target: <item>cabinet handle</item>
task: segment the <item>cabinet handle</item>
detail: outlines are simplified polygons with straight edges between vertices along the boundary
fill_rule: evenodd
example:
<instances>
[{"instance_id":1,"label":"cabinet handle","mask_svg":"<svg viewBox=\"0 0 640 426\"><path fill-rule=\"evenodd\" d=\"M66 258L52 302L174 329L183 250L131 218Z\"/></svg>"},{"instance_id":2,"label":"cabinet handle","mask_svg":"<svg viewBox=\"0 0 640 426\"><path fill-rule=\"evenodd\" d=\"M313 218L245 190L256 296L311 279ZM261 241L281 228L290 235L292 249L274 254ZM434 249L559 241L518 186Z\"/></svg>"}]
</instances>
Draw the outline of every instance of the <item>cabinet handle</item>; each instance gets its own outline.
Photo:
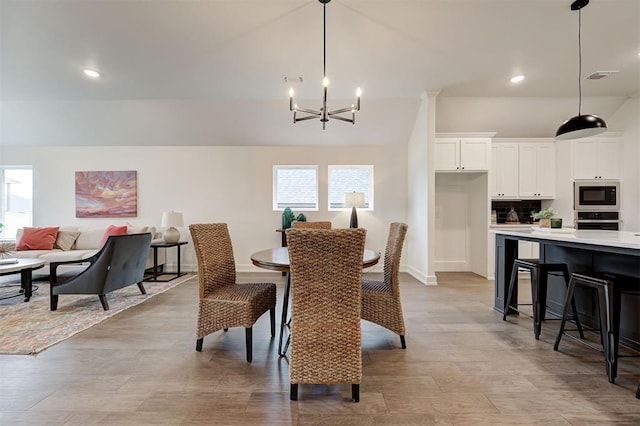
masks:
<instances>
[{"instance_id":1,"label":"cabinet handle","mask_svg":"<svg viewBox=\"0 0 640 426\"><path fill-rule=\"evenodd\" d=\"M462 170L464 170L464 167L462 167Z\"/></svg>"}]
</instances>

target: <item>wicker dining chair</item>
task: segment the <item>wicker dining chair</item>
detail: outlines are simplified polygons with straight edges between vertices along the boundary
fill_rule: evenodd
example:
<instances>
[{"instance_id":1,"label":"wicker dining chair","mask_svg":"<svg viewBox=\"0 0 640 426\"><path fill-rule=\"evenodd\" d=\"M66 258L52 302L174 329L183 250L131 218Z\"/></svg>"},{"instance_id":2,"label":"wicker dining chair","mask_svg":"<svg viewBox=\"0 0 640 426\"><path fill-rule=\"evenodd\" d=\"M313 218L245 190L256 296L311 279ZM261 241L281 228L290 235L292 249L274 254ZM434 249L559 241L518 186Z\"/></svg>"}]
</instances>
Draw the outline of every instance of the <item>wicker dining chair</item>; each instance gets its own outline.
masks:
<instances>
[{"instance_id":1,"label":"wicker dining chair","mask_svg":"<svg viewBox=\"0 0 640 426\"><path fill-rule=\"evenodd\" d=\"M271 323L271 337L275 336L275 321L276 287L275 283L254 283L240 284L236 283L235 263L230 235L226 223L210 223L206 224L193 224L189 226L198 262L199 292L199 305L196 335L196 350L201 352L204 337L221 329L226 332L230 327L245 326L246 350L247 363L252 361L252 326L262 314L269 310Z\"/></svg>"},{"instance_id":2,"label":"wicker dining chair","mask_svg":"<svg viewBox=\"0 0 640 426\"><path fill-rule=\"evenodd\" d=\"M359 403L359 386L362 376L360 302L363 256L366 233L365 229L341 229L329 230L289 229L287 233L292 283L291 297L292 303L292 312L290 370L290 400L297 400L298 384L323 384L352 383L352 400Z\"/></svg>"},{"instance_id":3,"label":"wicker dining chair","mask_svg":"<svg viewBox=\"0 0 640 426\"><path fill-rule=\"evenodd\" d=\"M407 230L407 224L401 223L391 223L384 255L384 277L382 281L365 279L362 283L362 319L375 323L392 331L400 336L402 349L406 349L405 334L405 327L400 297L399 278L400 259L403 245Z\"/></svg>"},{"instance_id":4,"label":"wicker dining chair","mask_svg":"<svg viewBox=\"0 0 640 426\"><path fill-rule=\"evenodd\" d=\"M295 229L302 229L300 228L309 229L332 229L332 222L328 221L305 222L303 221L294 221L291 226Z\"/></svg>"}]
</instances>

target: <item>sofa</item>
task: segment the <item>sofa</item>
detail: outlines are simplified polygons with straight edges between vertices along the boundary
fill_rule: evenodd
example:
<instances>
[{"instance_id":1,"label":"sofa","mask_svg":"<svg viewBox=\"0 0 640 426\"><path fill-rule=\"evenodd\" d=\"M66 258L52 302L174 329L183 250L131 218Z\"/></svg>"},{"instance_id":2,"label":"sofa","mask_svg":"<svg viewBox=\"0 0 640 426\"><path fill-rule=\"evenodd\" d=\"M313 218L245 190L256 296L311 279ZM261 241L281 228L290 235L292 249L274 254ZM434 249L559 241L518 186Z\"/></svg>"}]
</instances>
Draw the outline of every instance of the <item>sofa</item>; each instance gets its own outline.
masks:
<instances>
[{"instance_id":1,"label":"sofa","mask_svg":"<svg viewBox=\"0 0 640 426\"><path fill-rule=\"evenodd\" d=\"M51 249L33 249L23 241L24 229L18 229L16 236L16 243L8 249L14 250L14 255L19 258L37 258L45 261L45 267L34 271L34 274L49 274L48 264L52 262L63 262L75 260L80 262L89 258L96 254L105 242L108 235L115 235L124 233L129 234L148 233L152 234L152 243L162 242L162 235L152 226L136 226L126 225L126 232L121 232L124 226L94 227L57 227L57 232L54 231L55 227L43 228L31 228L26 232L31 236L34 231L49 230L43 238L56 238ZM154 265L153 250L149 249L145 269L152 269ZM165 264L165 255L164 250L158 250L158 268ZM38 243L30 246L37 247ZM118 231L112 231L117 227Z\"/></svg>"}]
</instances>

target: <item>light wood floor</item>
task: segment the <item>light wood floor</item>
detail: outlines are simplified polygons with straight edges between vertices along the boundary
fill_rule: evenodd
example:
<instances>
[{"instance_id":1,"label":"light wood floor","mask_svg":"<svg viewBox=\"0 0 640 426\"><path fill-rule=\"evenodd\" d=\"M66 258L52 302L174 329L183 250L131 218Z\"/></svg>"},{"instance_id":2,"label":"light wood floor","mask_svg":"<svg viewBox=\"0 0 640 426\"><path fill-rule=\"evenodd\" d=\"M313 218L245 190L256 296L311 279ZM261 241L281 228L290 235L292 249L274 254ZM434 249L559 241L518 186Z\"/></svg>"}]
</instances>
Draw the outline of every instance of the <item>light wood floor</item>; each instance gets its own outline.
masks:
<instances>
[{"instance_id":1,"label":"light wood floor","mask_svg":"<svg viewBox=\"0 0 640 426\"><path fill-rule=\"evenodd\" d=\"M602 354L567 340L561 344L561 352L552 351L558 321L545 322L540 341L534 341L531 320L521 317L504 322L492 308L494 284L470 273L439 274L439 287L425 287L406 274L402 275L402 296L407 325L407 350L400 349L397 336L373 324L363 322L363 378L360 403L351 403L349 385L321 386L300 385L298 402L290 402L287 359L277 357L277 339L270 340L268 313L255 325L253 364L244 362L244 329L237 328L207 336L202 353L195 352L195 318L197 303L197 283L193 280L118 315L35 356L0 356L0 425L124 424L187 425L194 424L287 425L291 424L356 425L389 424L597 424L640 424L640 401L634 397L640 378L640 360L622 358L616 385L608 384ZM242 280L277 281L281 298L283 278L276 274L239 274Z\"/></svg>"}]
</instances>

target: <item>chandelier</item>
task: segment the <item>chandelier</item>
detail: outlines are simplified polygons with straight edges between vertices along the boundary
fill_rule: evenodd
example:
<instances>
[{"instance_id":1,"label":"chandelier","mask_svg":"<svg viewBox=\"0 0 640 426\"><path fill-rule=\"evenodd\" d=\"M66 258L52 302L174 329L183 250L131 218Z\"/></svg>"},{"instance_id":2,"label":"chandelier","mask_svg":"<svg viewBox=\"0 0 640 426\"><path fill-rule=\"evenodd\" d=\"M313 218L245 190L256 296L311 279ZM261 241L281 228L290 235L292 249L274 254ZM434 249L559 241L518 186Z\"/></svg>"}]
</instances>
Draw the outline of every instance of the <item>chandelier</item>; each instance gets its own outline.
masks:
<instances>
[{"instance_id":1,"label":"chandelier","mask_svg":"<svg viewBox=\"0 0 640 426\"><path fill-rule=\"evenodd\" d=\"M360 104L361 88L356 89L356 104L351 106L331 111L327 109L327 96L329 81L326 71L326 4L332 0L319 0L323 5L323 94L322 107L318 110L303 108L294 103L293 97L295 93L292 87L289 91L289 105L290 111L293 111L293 123L301 121L319 118L322 123L324 131L327 122L332 119L349 122L355 125L355 112L360 110ZM350 117L341 116L340 114L350 113ZM298 113L306 114L299 117Z\"/></svg>"}]
</instances>

